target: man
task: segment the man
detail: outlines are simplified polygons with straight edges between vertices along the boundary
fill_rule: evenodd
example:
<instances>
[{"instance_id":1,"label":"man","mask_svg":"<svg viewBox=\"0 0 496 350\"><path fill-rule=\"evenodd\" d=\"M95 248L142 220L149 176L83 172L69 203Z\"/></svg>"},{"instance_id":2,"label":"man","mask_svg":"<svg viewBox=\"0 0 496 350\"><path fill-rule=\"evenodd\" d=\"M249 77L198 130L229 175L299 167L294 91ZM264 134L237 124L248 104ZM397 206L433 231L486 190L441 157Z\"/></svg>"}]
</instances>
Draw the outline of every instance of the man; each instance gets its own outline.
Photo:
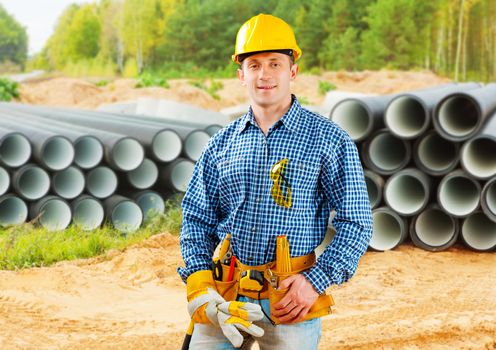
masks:
<instances>
[{"instance_id":1,"label":"man","mask_svg":"<svg viewBox=\"0 0 496 350\"><path fill-rule=\"evenodd\" d=\"M233 60L239 64L238 78L249 94L252 103L249 112L214 135L196 165L195 170L182 204L183 216L180 241L185 267L177 270L188 286L189 310L195 323L190 349L232 349L233 345L240 346L244 336L245 344L256 339L262 349L316 349L321 335L321 313L311 313L318 301L325 297L325 289L333 284L341 284L352 277L371 237L372 225L370 207L362 170L355 145L347 134L334 123L301 107L296 98L290 91L290 83L296 78L298 71L297 61L302 53L288 24L277 17L261 14L247 21L238 32ZM236 258L233 264L242 270L261 271L253 274L240 272L234 279L238 303L230 303L224 299L225 293L218 288L226 279L212 278L212 261L214 249L230 233L230 249ZM297 273L291 273L272 285L272 276L276 254L276 238L282 234L288 239L293 271L302 257L313 259L311 264ZM337 211L332 223L336 230L333 241L315 263L313 251L323 240L331 210ZM241 280L248 277L251 283L257 280L265 294L265 298L244 291ZM271 302L266 297L278 294L280 298Z\"/></svg>"}]
</instances>

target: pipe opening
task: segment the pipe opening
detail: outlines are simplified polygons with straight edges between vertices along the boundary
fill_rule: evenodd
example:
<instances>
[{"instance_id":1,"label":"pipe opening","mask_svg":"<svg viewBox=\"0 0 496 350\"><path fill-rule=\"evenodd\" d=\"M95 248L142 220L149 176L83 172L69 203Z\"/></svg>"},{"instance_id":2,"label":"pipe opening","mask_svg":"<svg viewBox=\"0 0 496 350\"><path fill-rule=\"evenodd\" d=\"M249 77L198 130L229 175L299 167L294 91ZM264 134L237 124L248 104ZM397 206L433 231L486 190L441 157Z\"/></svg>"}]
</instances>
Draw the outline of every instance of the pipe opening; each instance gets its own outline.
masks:
<instances>
[{"instance_id":1,"label":"pipe opening","mask_svg":"<svg viewBox=\"0 0 496 350\"><path fill-rule=\"evenodd\" d=\"M336 106L332 112L331 119L345 130L353 140L359 140L365 137L371 128L371 117L366 109L360 102L352 100L348 100L340 103Z\"/></svg>"},{"instance_id":2,"label":"pipe opening","mask_svg":"<svg viewBox=\"0 0 496 350\"><path fill-rule=\"evenodd\" d=\"M102 223L104 219L104 209L100 202L92 198L83 198L73 205L73 222L77 225L84 230L92 230L98 228Z\"/></svg>"},{"instance_id":3,"label":"pipe opening","mask_svg":"<svg viewBox=\"0 0 496 350\"><path fill-rule=\"evenodd\" d=\"M127 175L128 180L133 187L137 189L145 189L149 188L154 185L158 178L158 168L154 162L149 159L144 159L142 163L139 167L134 170L130 171Z\"/></svg>"},{"instance_id":4,"label":"pipe opening","mask_svg":"<svg viewBox=\"0 0 496 350\"><path fill-rule=\"evenodd\" d=\"M481 212L476 212L465 219L463 224L461 233L464 240L470 247L479 250L489 250L496 247L496 223L490 220Z\"/></svg>"},{"instance_id":5,"label":"pipe opening","mask_svg":"<svg viewBox=\"0 0 496 350\"><path fill-rule=\"evenodd\" d=\"M85 136L78 139L74 144L75 152L75 156L74 161L76 165L83 169L89 169L94 167L98 165L101 161L103 157L104 153L103 146L99 140L94 137L90 136Z\"/></svg>"},{"instance_id":6,"label":"pipe opening","mask_svg":"<svg viewBox=\"0 0 496 350\"><path fill-rule=\"evenodd\" d=\"M58 171L66 168L73 162L75 154L74 148L71 142L64 137L56 136L49 139L45 144L42 151L42 158L45 165L49 169L54 171Z\"/></svg>"},{"instance_id":7,"label":"pipe opening","mask_svg":"<svg viewBox=\"0 0 496 350\"><path fill-rule=\"evenodd\" d=\"M496 215L496 182L493 182L489 187L487 191L485 201L489 210L495 215Z\"/></svg>"},{"instance_id":8,"label":"pipe opening","mask_svg":"<svg viewBox=\"0 0 496 350\"><path fill-rule=\"evenodd\" d=\"M198 160L204 148L209 141L210 137L205 131L201 130L195 130L188 134L184 143L184 149L185 155L189 158L194 161Z\"/></svg>"},{"instance_id":9,"label":"pipe opening","mask_svg":"<svg viewBox=\"0 0 496 350\"><path fill-rule=\"evenodd\" d=\"M97 167L89 172L86 178L86 188L88 192L92 195L97 198L105 198L111 196L116 190L118 183L117 177L114 171L107 167Z\"/></svg>"},{"instance_id":10,"label":"pipe opening","mask_svg":"<svg viewBox=\"0 0 496 350\"><path fill-rule=\"evenodd\" d=\"M386 188L385 196L390 207L397 212L404 215L411 215L420 210L426 205L429 197L428 189L425 184L413 175L402 174L398 176L390 178L389 183Z\"/></svg>"},{"instance_id":11,"label":"pipe opening","mask_svg":"<svg viewBox=\"0 0 496 350\"><path fill-rule=\"evenodd\" d=\"M39 199L45 195L49 191L50 185L50 179L47 173L42 169L38 167L28 167L21 173L17 181L17 190L22 196L28 200L35 200Z\"/></svg>"},{"instance_id":12,"label":"pipe opening","mask_svg":"<svg viewBox=\"0 0 496 350\"><path fill-rule=\"evenodd\" d=\"M144 215L145 220L158 214L162 214L165 209L165 204L163 198L159 194L152 192L147 192L140 195L136 198L136 202L141 209Z\"/></svg>"},{"instance_id":13,"label":"pipe opening","mask_svg":"<svg viewBox=\"0 0 496 350\"><path fill-rule=\"evenodd\" d=\"M449 171L456 165L458 158L457 148L456 144L443 138L437 134L428 135L420 141L417 152L418 160L425 168L438 173Z\"/></svg>"},{"instance_id":14,"label":"pipe opening","mask_svg":"<svg viewBox=\"0 0 496 350\"><path fill-rule=\"evenodd\" d=\"M454 97L447 98L441 105L439 109L438 116L439 126L448 134L455 137L465 137L474 131L481 117L474 101L468 97L460 96L452 96Z\"/></svg>"},{"instance_id":15,"label":"pipe opening","mask_svg":"<svg viewBox=\"0 0 496 350\"><path fill-rule=\"evenodd\" d=\"M402 96L393 100L385 111L385 121L391 131L395 134L405 138L412 138L418 135L424 131L428 124L428 113L420 102L414 98L409 96Z\"/></svg>"},{"instance_id":16,"label":"pipe opening","mask_svg":"<svg viewBox=\"0 0 496 350\"><path fill-rule=\"evenodd\" d=\"M50 231L61 230L67 228L71 221L71 212L70 208L67 203L59 199L49 199L41 206L39 211L41 214L39 218L39 223L45 228Z\"/></svg>"},{"instance_id":17,"label":"pipe opening","mask_svg":"<svg viewBox=\"0 0 496 350\"><path fill-rule=\"evenodd\" d=\"M113 161L118 168L122 171L128 171L136 169L140 165L144 158L144 150L141 144L137 141L128 137L123 139L119 140L112 150L112 155Z\"/></svg>"},{"instance_id":18,"label":"pipe opening","mask_svg":"<svg viewBox=\"0 0 496 350\"><path fill-rule=\"evenodd\" d=\"M30 142L23 134L14 133L10 134L4 138L0 145L0 158L7 166L15 168L23 165L29 160L32 151Z\"/></svg>"},{"instance_id":19,"label":"pipe opening","mask_svg":"<svg viewBox=\"0 0 496 350\"><path fill-rule=\"evenodd\" d=\"M152 152L154 156L158 160L162 162L168 162L172 161L177 158L180 154L182 150L182 142L178 134L171 130L163 130L156 134L153 139L152 144Z\"/></svg>"},{"instance_id":20,"label":"pipe opening","mask_svg":"<svg viewBox=\"0 0 496 350\"><path fill-rule=\"evenodd\" d=\"M172 185L174 189L180 192L186 192L188 184L192 176L194 168L194 163L189 161L184 160L175 164L171 172L170 179Z\"/></svg>"},{"instance_id":21,"label":"pipe opening","mask_svg":"<svg viewBox=\"0 0 496 350\"><path fill-rule=\"evenodd\" d=\"M480 190L475 181L467 177L459 176L452 176L454 177L448 178L439 185L439 204L448 212L453 215L460 216L464 216L469 214L476 210L479 204L480 196Z\"/></svg>"},{"instance_id":22,"label":"pipe opening","mask_svg":"<svg viewBox=\"0 0 496 350\"><path fill-rule=\"evenodd\" d=\"M479 178L487 178L496 174L496 140L494 139L483 137L479 137L471 140L467 141L462 150L461 159L463 165L466 171L472 175Z\"/></svg>"},{"instance_id":23,"label":"pipe opening","mask_svg":"<svg viewBox=\"0 0 496 350\"><path fill-rule=\"evenodd\" d=\"M2 167L0 167L0 195L2 195L8 191L10 184L10 177L8 172Z\"/></svg>"},{"instance_id":24,"label":"pipe opening","mask_svg":"<svg viewBox=\"0 0 496 350\"><path fill-rule=\"evenodd\" d=\"M439 209L430 208L421 213L416 220L415 227L415 233L420 240L431 247L438 247L447 244L453 237L456 233L456 225L454 219Z\"/></svg>"},{"instance_id":25,"label":"pipe opening","mask_svg":"<svg viewBox=\"0 0 496 350\"><path fill-rule=\"evenodd\" d=\"M13 196L6 197L0 198L0 226L4 227L12 225L17 225L21 224L25 222L28 216L28 210L27 206L24 201L17 197Z\"/></svg>"},{"instance_id":26,"label":"pipe opening","mask_svg":"<svg viewBox=\"0 0 496 350\"><path fill-rule=\"evenodd\" d=\"M407 147L405 141L402 140L388 133L382 133L373 138L370 143L368 152L370 160L376 167L384 171L388 171L388 172L401 169L409 160Z\"/></svg>"},{"instance_id":27,"label":"pipe opening","mask_svg":"<svg viewBox=\"0 0 496 350\"><path fill-rule=\"evenodd\" d=\"M371 240L369 244L371 248L382 251L393 249L399 244L400 244L405 231L404 224L399 217L389 212L377 210L373 212L373 232Z\"/></svg>"},{"instance_id":28,"label":"pipe opening","mask_svg":"<svg viewBox=\"0 0 496 350\"><path fill-rule=\"evenodd\" d=\"M381 190L379 189L379 185L368 176L365 173L365 180L368 194L370 203L372 208L376 207L379 203L381 199Z\"/></svg>"},{"instance_id":29,"label":"pipe opening","mask_svg":"<svg viewBox=\"0 0 496 350\"><path fill-rule=\"evenodd\" d=\"M84 174L77 168L72 166L68 168L56 173L53 177L52 182L53 191L58 195L63 198L68 199L72 199L78 196L83 192L85 184Z\"/></svg>"},{"instance_id":30,"label":"pipe opening","mask_svg":"<svg viewBox=\"0 0 496 350\"><path fill-rule=\"evenodd\" d=\"M141 210L139 206L135 203L131 201L127 200L119 203L113 208L111 215L111 221L114 227L118 230L125 233L134 231L138 229L141 224L143 219L143 215Z\"/></svg>"}]
</instances>

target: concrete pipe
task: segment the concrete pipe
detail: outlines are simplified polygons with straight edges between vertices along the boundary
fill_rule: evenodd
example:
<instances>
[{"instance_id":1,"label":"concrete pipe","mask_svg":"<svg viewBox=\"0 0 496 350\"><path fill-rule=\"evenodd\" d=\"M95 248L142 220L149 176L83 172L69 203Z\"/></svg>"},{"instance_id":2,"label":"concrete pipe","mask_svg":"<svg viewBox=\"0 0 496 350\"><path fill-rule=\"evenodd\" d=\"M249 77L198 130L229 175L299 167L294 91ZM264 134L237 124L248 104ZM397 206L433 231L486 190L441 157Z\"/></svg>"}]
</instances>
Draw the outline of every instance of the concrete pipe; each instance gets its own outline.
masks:
<instances>
[{"instance_id":1,"label":"concrete pipe","mask_svg":"<svg viewBox=\"0 0 496 350\"><path fill-rule=\"evenodd\" d=\"M126 179L129 184L134 188L140 190L148 189L153 186L156 182L158 178L158 168L156 164L151 159L145 158L141 165L138 168L126 173Z\"/></svg>"},{"instance_id":2,"label":"concrete pipe","mask_svg":"<svg viewBox=\"0 0 496 350\"><path fill-rule=\"evenodd\" d=\"M413 158L416 166L422 171L433 176L439 176L447 174L455 169L459 161L459 144L445 139L434 131L431 131L417 140L414 145Z\"/></svg>"},{"instance_id":3,"label":"concrete pipe","mask_svg":"<svg viewBox=\"0 0 496 350\"><path fill-rule=\"evenodd\" d=\"M10 176L7 170L6 170L2 167L0 167L0 196L6 193L8 190L10 186Z\"/></svg>"},{"instance_id":4,"label":"concrete pipe","mask_svg":"<svg viewBox=\"0 0 496 350\"><path fill-rule=\"evenodd\" d=\"M379 175L369 170L364 170L364 175L368 194L371 207L373 209L377 207L381 204L382 200L384 184L384 179Z\"/></svg>"},{"instance_id":5,"label":"concrete pipe","mask_svg":"<svg viewBox=\"0 0 496 350\"><path fill-rule=\"evenodd\" d=\"M103 206L101 202L97 199L88 195L82 195L75 199L71 203L71 207L73 214L73 224L79 227L83 230L88 231L96 229L102 225L105 215Z\"/></svg>"},{"instance_id":6,"label":"concrete pipe","mask_svg":"<svg viewBox=\"0 0 496 350\"><path fill-rule=\"evenodd\" d=\"M380 207L372 211L373 221L373 232L372 237L369 243L370 248L377 251L382 251L391 250L402 244L408 234L407 224L406 220L388 207Z\"/></svg>"},{"instance_id":7,"label":"concrete pipe","mask_svg":"<svg viewBox=\"0 0 496 350\"><path fill-rule=\"evenodd\" d=\"M67 128L67 130L71 130L88 135L96 136L104 145L105 150L104 155L106 162L114 169L120 171L128 171L137 168L143 160L144 156L144 150L142 145L135 138L125 135L94 128L88 123L77 125L71 122L66 122L49 117L53 114L45 107L36 107L17 104L9 104L7 108L28 112L42 118L37 120L42 120L47 124L55 124L59 127Z\"/></svg>"},{"instance_id":8,"label":"concrete pipe","mask_svg":"<svg viewBox=\"0 0 496 350\"><path fill-rule=\"evenodd\" d=\"M434 111L433 118L434 127L441 136L452 141L465 141L476 135L481 128L485 121L496 108L496 84L489 84L483 87L465 92L451 94L447 96L439 102Z\"/></svg>"},{"instance_id":9,"label":"concrete pipe","mask_svg":"<svg viewBox=\"0 0 496 350\"><path fill-rule=\"evenodd\" d=\"M87 172L85 176L86 190L87 193L99 199L106 198L114 194L117 188L118 184L118 180L117 176L114 171L110 168L105 166L99 166Z\"/></svg>"},{"instance_id":10,"label":"concrete pipe","mask_svg":"<svg viewBox=\"0 0 496 350\"><path fill-rule=\"evenodd\" d=\"M449 215L445 212L437 205L433 204L428 207L423 211L412 219L409 230L412 241L417 247L430 251L441 251L449 248L455 244L457 240L459 231L459 224L457 219Z\"/></svg>"},{"instance_id":11,"label":"concrete pipe","mask_svg":"<svg viewBox=\"0 0 496 350\"><path fill-rule=\"evenodd\" d=\"M366 140L362 145L361 151L362 159L366 167L367 167L373 171L382 175L390 175L395 173L402 169L410 162L411 154L411 145L408 141L398 138L385 129L382 129Z\"/></svg>"},{"instance_id":12,"label":"concrete pipe","mask_svg":"<svg viewBox=\"0 0 496 350\"><path fill-rule=\"evenodd\" d=\"M54 171L62 170L68 167L74 160L75 151L71 142L64 136L60 135L44 130L38 128L25 123L21 123L2 111L0 111L0 127L4 127L10 129L18 131L25 135L31 140L33 148L33 155L37 162L47 169Z\"/></svg>"},{"instance_id":13,"label":"concrete pipe","mask_svg":"<svg viewBox=\"0 0 496 350\"><path fill-rule=\"evenodd\" d=\"M448 84L411 92L399 94L389 103L384 113L384 122L391 132L398 137L406 139L414 139L426 132L431 123L431 113L435 106L446 96L453 93L462 92L479 88L481 84L473 83L463 83L461 84Z\"/></svg>"},{"instance_id":14,"label":"concrete pipe","mask_svg":"<svg viewBox=\"0 0 496 350\"><path fill-rule=\"evenodd\" d=\"M198 160L203 150L207 144L211 136L205 131L201 130L194 130L188 134L184 141L184 149L183 154L188 158L194 161Z\"/></svg>"},{"instance_id":15,"label":"concrete pipe","mask_svg":"<svg viewBox=\"0 0 496 350\"><path fill-rule=\"evenodd\" d=\"M143 128L149 129L143 135L137 134L133 134L152 151L152 157L156 160L162 162L169 162L178 157L182 149L182 154L186 157L194 161L198 160L201 153L211 136L213 132L217 132L221 125L211 124L207 133L208 125L189 121L175 120L171 120L156 116L130 115L122 115L110 113L80 111L76 112L70 111L70 115L77 115L81 118L85 118L90 117L99 120L105 119L109 130L117 125L121 128L136 130ZM57 113L68 114L67 110L57 110ZM170 133L176 133L175 137Z\"/></svg>"},{"instance_id":16,"label":"concrete pipe","mask_svg":"<svg viewBox=\"0 0 496 350\"><path fill-rule=\"evenodd\" d=\"M456 217L464 217L476 211L479 205L481 192L481 187L478 181L470 177L467 173L462 170L456 170L444 176L438 186L437 195L438 204L446 212Z\"/></svg>"},{"instance_id":17,"label":"concrete pipe","mask_svg":"<svg viewBox=\"0 0 496 350\"><path fill-rule=\"evenodd\" d=\"M385 108L396 95L387 95L385 96L371 96L347 98L337 103L332 109L330 113L330 119L342 127L350 136L356 142L361 141L368 137L373 131L384 127L383 117Z\"/></svg>"},{"instance_id":18,"label":"concrete pipe","mask_svg":"<svg viewBox=\"0 0 496 350\"><path fill-rule=\"evenodd\" d=\"M22 199L18 197L13 194L7 194L0 197L0 226L5 227L22 224L27 220L28 214L28 208L26 204Z\"/></svg>"},{"instance_id":19,"label":"concrete pipe","mask_svg":"<svg viewBox=\"0 0 496 350\"><path fill-rule=\"evenodd\" d=\"M104 118L97 113L93 113L79 110L38 107L34 108L29 106L21 105L13 105L17 108L30 111L30 113L43 115L41 116L54 120L77 125L84 127L88 126L109 132L124 135L131 135L148 149L151 156L158 161L165 162L175 159L179 154L181 150L181 140L175 131L170 128L155 122L154 123L127 118L111 114L107 114ZM133 170L134 169L122 169L124 170Z\"/></svg>"},{"instance_id":20,"label":"concrete pipe","mask_svg":"<svg viewBox=\"0 0 496 350\"><path fill-rule=\"evenodd\" d=\"M487 180L496 174L496 113L489 118L488 117L487 123L481 130L479 134L464 143L461 150L461 165L469 174L478 179L483 180ZM496 96L494 98L496 101Z\"/></svg>"},{"instance_id":21,"label":"concrete pipe","mask_svg":"<svg viewBox=\"0 0 496 350\"><path fill-rule=\"evenodd\" d=\"M68 227L72 219L72 213L69 204L61 198L56 196L47 196L32 204L30 210L30 216L31 220L35 220L43 227L49 231L55 231L62 230Z\"/></svg>"},{"instance_id":22,"label":"concrete pipe","mask_svg":"<svg viewBox=\"0 0 496 350\"><path fill-rule=\"evenodd\" d=\"M83 191L85 187L85 178L83 172L79 168L72 166L59 172L54 173L52 177L52 190L56 195L61 197L65 199L73 199L80 195Z\"/></svg>"},{"instance_id":23,"label":"concrete pipe","mask_svg":"<svg viewBox=\"0 0 496 350\"><path fill-rule=\"evenodd\" d=\"M482 211L477 211L465 218L462 224L461 231L461 237L463 242L470 248L477 251L490 251L496 249L496 222L490 220Z\"/></svg>"},{"instance_id":24,"label":"concrete pipe","mask_svg":"<svg viewBox=\"0 0 496 350\"><path fill-rule=\"evenodd\" d=\"M127 233L135 231L140 227L143 221L143 213L139 206L135 202L128 198L118 195L114 195L104 200L104 206L107 219L116 229L124 233Z\"/></svg>"},{"instance_id":25,"label":"concrete pipe","mask_svg":"<svg viewBox=\"0 0 496 350\"><path fill-rule=\"evenodd\" d=\"M45 118L36 115L36 114L19 111L15 109L9 109L8 112L15 120L21 120L29 125L38 129L43 130L67 137L73 144L74 148L74 163L84 169L89 169L98 165L102 160L104 152L104 147L100 140L94 136L85 134L74 130L70 125L51 120L49 121Z\"/></svg>"},{"instance_id":26,"label":"concrete pipe","mask_svg":"<svg viewBox=\"0 0 496 350\"><path fill-rule=\"evenodd\" d=\"M423 211L428 204L431 196L431 180L426 174L414 168L407 168L395 174L388 179L384 188L384 200L389 207L401 215L408 216L413 216L418 214Z\"/></svg>"},{"instance_id":27,"label":"concrete pipe","mask_svg":"<svg viewBox=\"0 0 496 350\"><path fill-rule=\"evenodd\" d=\"M145 220L155 215L164 213L165 208L165 204L164 200L160 194L154 191L147 190L141 191L133 194L133 198L138 205L141 209L143 213Z\"/></svg>"},{"instance_id":28,"label":"concrete pipe","mask_svg":"<svg viewBox=\"0 0 496 350\"><path fill-rule=\"evenodd\" d=\"M16 193L20 195L24 199L30 201L38 200L47 194L50 188L50 178L46 171L37 165L28 163L12 173L11 180L12 186Z\"/></svg>"},{"instance_id":29,"label":"concrete pipe","mask_svg":"<svg viewBox=\"0 0 496 350\"><path fill-rule=\"evenodd\" d=\"M0 128L0 163L10 168L17 168L27 163L31 157L32 151L31 144L28 139L24 134L1 127Z\"/></svg>"},{"instance_id":30,"label":"concrete pipe","mask_svg":"<svg viewBox=\"0 0 496 350\"><path fill-rule=\"evenodd\" d=\"M180 158L168 165L161 167L159 176L160 182L160 187L164 186L167 189L176 192L185 192L193 173L195 164L191 161L183 158Z\"/></svg>"},{"instance_id":31,"label":"concrete pipe","mask_svg":"<svg viewBox=\"0 0 496 350\"><path fill-rule=\"evenodd\" d=\"M496 223L496 177L494 177L486 183L482 189L481 196L481 208L488 218Z\"/></svg>"}]
</instances>

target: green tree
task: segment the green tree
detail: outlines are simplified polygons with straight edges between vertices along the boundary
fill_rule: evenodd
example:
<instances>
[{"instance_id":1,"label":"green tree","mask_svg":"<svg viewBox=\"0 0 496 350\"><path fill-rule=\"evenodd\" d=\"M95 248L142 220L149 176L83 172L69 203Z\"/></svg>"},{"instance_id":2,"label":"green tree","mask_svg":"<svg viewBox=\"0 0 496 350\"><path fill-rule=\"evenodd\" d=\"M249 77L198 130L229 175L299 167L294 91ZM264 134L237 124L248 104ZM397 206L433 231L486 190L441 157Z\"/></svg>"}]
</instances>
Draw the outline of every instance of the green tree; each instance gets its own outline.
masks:
<instances>
[{"instance_id":1,"label":"green tree","mask_svg":"<svg viewBox=\"0 0 496 350\"><path fill-rule=\"evenodd\" d=\"M26 29L17 22L12 16L8 14L4 8L0 3L0 63L6 61L10 61L23 67L27 58L28 37L27 36Z\"/></svg>"},{"instance_id":2,"label":"green tree","mask_svg":"<svg viewBox=\"0 0 496 350\"><path fill-rule=\"evenodd\" d=\"M422 65L424 56L419 54L419 49L427 39L425 31L422 30L422 25L415 22L419 19L419 14L423 11L418 8L420 4L414 0L378 0L376 3L368 7L368 14L365 20L369 27L362 35L362 57L365 67L374 69L378 69L387 66L393 68L406 69Z\"/></svg>"}]
</instances>

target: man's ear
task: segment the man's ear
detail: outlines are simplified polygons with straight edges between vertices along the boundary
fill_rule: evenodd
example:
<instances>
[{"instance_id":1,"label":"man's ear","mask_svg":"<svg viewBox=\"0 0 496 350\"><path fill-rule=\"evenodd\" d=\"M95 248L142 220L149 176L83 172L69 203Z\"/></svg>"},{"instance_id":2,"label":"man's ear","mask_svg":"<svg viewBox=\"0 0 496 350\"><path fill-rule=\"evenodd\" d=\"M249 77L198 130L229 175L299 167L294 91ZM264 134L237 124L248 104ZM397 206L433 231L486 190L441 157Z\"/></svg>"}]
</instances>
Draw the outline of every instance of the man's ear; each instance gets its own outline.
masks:
<instances>
[{"instance_id":1,"label":"man's ear","mask_svg":"<svg viewBox=\"0 0 496 350\"><path fill-rule=\"evenodd\" d=\"M237 74L239 81L240 81L242 86L245 86L246 84L243 70L242 68L238 68L237 70Z\"/></svg>"},{"instance_id":2,"label":"man's ear","mask_svg":"<svg viewBox=\"0 0 496 350\"><path fill-rule=\"evenodd\" d=\"M291 66L290 71L291 69L291 80L294 80L296 78L299 68L297 64L295 63Z\"/></svg>"}]
</instances>

